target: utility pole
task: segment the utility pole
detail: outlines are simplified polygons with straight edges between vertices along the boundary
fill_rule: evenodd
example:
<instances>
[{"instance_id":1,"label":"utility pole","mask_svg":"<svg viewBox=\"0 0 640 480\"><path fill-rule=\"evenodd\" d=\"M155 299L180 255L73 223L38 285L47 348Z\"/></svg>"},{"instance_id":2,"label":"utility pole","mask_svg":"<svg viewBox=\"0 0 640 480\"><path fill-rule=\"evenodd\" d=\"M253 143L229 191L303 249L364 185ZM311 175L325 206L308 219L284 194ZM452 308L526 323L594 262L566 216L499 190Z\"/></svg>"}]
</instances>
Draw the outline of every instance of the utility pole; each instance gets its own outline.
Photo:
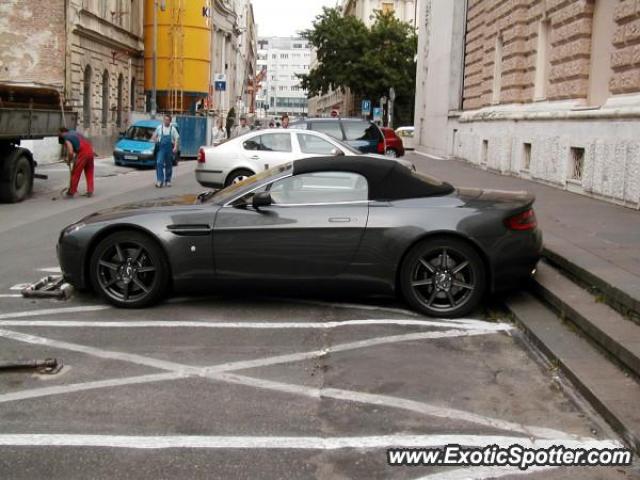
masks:
<instances>
[{"instance_id":1,"label":"utility pole","mask_svg":"<svg viewBox=\"0 0 640 480\"><path fill-rule=\"evenodd\" d=\"M155 118L157 113L157 44L158 16L158 0L154 0L153 13L153 56L152 79L152 87L151 110L151 114L152 118Z\"/></svg>"}]
</instances>

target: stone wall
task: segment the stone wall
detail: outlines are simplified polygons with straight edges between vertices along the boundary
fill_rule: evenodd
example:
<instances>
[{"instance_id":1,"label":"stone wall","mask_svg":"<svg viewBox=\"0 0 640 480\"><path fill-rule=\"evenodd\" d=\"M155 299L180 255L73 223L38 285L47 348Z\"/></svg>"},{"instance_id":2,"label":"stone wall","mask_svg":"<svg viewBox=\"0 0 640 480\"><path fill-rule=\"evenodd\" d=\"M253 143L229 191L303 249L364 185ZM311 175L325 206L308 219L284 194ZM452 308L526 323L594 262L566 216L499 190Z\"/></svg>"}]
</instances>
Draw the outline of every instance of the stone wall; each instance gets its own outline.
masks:
<instances>
[{"instance_id":1,"label":"stone wall","mask_svg":"<svg viewBox=\"0 0 640 480\"><path fill-rule=\"evenodd\" d=\"M0 5L0 81L5 81L48 84L62 90L65 83L65 68L64 55L65 49L64 0L1 0Z\"/></svg>"},{"instance_id":2,"label":"stone wall","mask_svg":"<svg viewBox=\"0 0 640 480\"><path fill-rule=\"evenodd\" d=\"M467 110L479 108L493 104L526 103L534 101L534 91L539 29L540 21L548 21L550 30L548 61L549 71L545 99L552 100L586 98L588 94L592 21L595 0L469 0L468 4L465 61L465 79L463 108ZM493 102L495 64L498 39L502 41L502 50L499 101Z\"/></svg>"},{"instance_id":3,"label":"stone wall","mask_svg":"<svg viewBox=\"0 0 640 480\"><path fill-rule=\"evenodd\" d=\"M615 50L611 59L612 74L609 87L612 94L622 94L640 91L640 2L633 0L620 0L615 11L615 17L616 27L613 40Z\"/></svg>"}]
</instances>

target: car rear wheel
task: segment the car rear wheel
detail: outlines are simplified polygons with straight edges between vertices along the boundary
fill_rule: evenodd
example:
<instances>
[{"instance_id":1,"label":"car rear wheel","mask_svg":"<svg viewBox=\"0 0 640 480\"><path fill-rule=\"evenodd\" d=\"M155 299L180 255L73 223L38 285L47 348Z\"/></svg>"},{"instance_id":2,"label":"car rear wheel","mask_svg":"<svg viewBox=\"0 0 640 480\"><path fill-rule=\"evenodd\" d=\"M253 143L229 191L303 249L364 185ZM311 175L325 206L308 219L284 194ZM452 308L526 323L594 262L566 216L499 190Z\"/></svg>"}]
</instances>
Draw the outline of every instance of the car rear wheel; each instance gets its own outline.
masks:
<instances>
[{"instance_id":1,"label":"car rear wheel","mask_svg":"<svg viewBox=\"0 0 640 480\"><path fill-rule=\"evenodd\" d=\"M115 306L127 308L138 308L147 306L157 303L166 294L169 283L169 266L163 251L151 238L138 232L125 231L111 234L99 243L92 255L90 263L90 278L94 291L98 292L104 299Z\"/></svg>"},{"instance_id":2,"label":"car rear wheel","mask_svg":"<svg viewBox=\"0 0 640 480\"><path fill-rule=\"evenodd\" d=\"M430 316L449 318L459 317L467 314L477 307L483 296L486 286L486 275L483 261L473 247L464 241L454 238L441 237L426 240L413 247L405 258L401 267L400 278L401 290L406 301L415 309Z\"/></svg>"},{"instance_id":3,"label":"car rear wheel","mask_svg":"<svg viewBox=\"0 0 640 480\"><path fill-rule=\"evenodd\" d=\"M227 178L225 182L225 187L238 183L254 175L252 171L245 169L240 169L232 172Z\"/></svg>"},{"instance_id":4,"label":"car rear wheel","mask_svg":"<svg viewBox=\"0 0 640 480\"><path fill-rule=\"evenodd\" d=\"M392 148L387 148L385 154L385 155L393 158L397 158L398 156L398 154L396 150Z\"/></svg>"}]
</instances>

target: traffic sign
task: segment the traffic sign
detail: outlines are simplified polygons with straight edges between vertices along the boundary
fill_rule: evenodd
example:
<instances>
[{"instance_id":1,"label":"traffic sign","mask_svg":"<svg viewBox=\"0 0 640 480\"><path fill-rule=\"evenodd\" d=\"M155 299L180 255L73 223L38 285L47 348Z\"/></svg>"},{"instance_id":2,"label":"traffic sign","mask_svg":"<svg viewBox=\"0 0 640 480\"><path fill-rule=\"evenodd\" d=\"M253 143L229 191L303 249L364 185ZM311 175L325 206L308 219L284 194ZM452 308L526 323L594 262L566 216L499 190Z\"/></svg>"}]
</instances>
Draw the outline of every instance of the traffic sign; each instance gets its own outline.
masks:
<instances>
[{"instance_id":1,"label":"traffic sign","mask_svg":"<svg viewBox=\"0 0 640 480\"><path fill-rule=\"evenodd\" d=\"M371 102L372 101L364 99L366 100L362 100L362 114L367 114L367 115L371 113Z\"/></svg>"},{"instance_id":2,"label":"traffic sign","mask_svg":"<svg viewBox=\"0 0 640 480\"><path fill-rule=\"evenodd\" d=\"M222 73L223 74L215 74L214 77L214 85L215 91L226 91L226 74Z\"/></svg>"},{"instance_id":3,"label":"traffic sign","mask_svg":"<svg viewBox=\"0 0 640 480\"><path fill-rule=\"evenodd\" d=\"M381 121L382 119L382 108L376 107L373 110L373 120L376 121Z\"/></svg>"}]
</instances>

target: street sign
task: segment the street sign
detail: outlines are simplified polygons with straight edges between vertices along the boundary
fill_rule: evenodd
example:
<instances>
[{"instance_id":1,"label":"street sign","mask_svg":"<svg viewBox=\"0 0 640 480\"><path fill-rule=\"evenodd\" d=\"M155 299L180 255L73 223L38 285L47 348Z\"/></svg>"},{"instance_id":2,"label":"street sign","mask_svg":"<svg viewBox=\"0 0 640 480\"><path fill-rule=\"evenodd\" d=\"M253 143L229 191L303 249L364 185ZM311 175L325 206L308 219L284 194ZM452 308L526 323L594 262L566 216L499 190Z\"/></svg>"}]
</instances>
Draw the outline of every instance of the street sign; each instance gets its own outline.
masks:
<instances>
[{"instance_id":1,"label":"street sign","mask_svg":"<svg viewBox=\"0 0 640 480\"><path fill-rule=\"evenodd\" d=\"M214 77L214 87L216 91L226 91L226 74L215 74Z\"/></svg>"},{"instance_id":2,"label":"street sign","mask_svg":"<svg viewBox=\"0 0 640 480\"><path fill-rule=\"evenodd\" d=\"M339 111L334 109L335 110L332 110L330 114L332 118L335 118L339 116Z\"/></svg>"},{"instance_id":3,"label":"street sign","mask_svg":"<svg viewBox=\"0 0 640 480\"><path fill-rule=\"evenodd\" d=\"M367 114L367 115L371 113L371 101L369 100L362 100L362 114Z\"/></svg>"},{"instance_id":4,"label":"street sign","mask_svg":"<svg viewBox=\"0 0 640 480\"><path fill-rule=\"evenodd\" d=\"M382 108L376 107L373 110L373 120L376 121L382 121Z\"/></svg>"}]
</instances>

